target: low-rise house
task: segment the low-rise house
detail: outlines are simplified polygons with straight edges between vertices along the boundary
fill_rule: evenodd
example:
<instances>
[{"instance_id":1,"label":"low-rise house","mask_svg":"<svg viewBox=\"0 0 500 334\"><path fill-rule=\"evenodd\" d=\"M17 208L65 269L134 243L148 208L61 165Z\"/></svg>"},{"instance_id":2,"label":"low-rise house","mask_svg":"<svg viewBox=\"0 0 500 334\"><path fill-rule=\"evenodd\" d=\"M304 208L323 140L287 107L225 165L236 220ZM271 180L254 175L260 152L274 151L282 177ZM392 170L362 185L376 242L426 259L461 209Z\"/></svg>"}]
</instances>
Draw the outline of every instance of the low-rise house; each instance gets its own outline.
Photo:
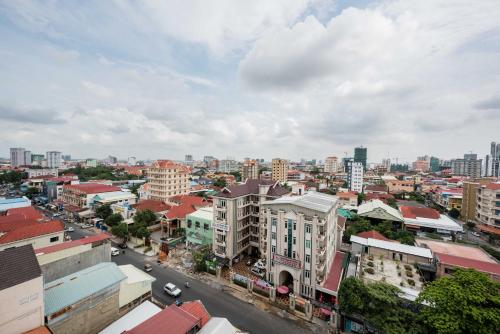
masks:
<instances>
[{"instance_id":1,"label":"low-rise house","mask_svg":"<svg viewBox=\"0 0 500 334\"><path fill-rule=\"evenodd\" d=\"M162 309L151 302L146 300L138 306L133 309L104 329L98 334L115 334L122 333L135 327L153 316L161 311Z\"/></svg>"},{"instance_id":2,"label":"low-rise house","mask_svg":"<svg viewBox=\"0 0 500 334\"><path fill-rule=\"evenodd\" d=\"M142 270L130 264L119 266L120 271L126 276L125 280L121 281L120 285L119 300L119 307L121 311L133 308L145 301L151 299L152 295L152 284L156 279Z\"/></svg>"},{"instance_id":3,"label":"low-rise house","mask_svg":"<svg viewBox=\"0 0 500 334\"><path fill-rule=\"evenodd\" d=\"M403 193L409 193L414 191L415 187L415 182L412 180L385 180L385 183L388 188L388 192L392 194Z\"/></svg>"},{"instance_id":4,"label":"low-rise house","mask_svg":"<svg viewBox=\"0 0 500 334\"><path fill-rule=\"evenodd\" d=\"M381 221L386 220L398 223L402 223L404 221L403 217L400 212L396 209L384 203L380 200L375 199L364 203L359 206L357 212L358 216L365 217L377 221Z\"/></svg>"},{"instance_id":5,"label":"low-rise house","mask_svg":"<svg viewBox=\"0 0 500 334\"><path fill-rule=\"evenodd\" d=\"M366 185L364 188L364 193L367 194L387 194L388 192L388 187L384 185Z\"/></svg>"},{"instance_id":6,"label":"low-rise house","mask_svg":"<svg viewBox=\"0 0 500 334\"><path fill-rule=\"evenodd\" d=\"M114 262L104 262L69 275L48 283L44 285L45 315L48 326L54 334L67 333L74 333L76 327L79 333L84 334L97 333L119 317L119 297L120 283L127 278Z\"/></svg>"},{"instance_id":7,"label":"low-rise house","mask_svg":"<svg viewBox=\"0 0 500 334\"><path fill-rule=\"evenodd\" d=\"M213 207L203 207L187 215L186 216L186 245L189 247L201 246L208 245L212 246L213 236Z\"/></svg>"},{"instance_id":8,"label":"low-rise house","mask_svg":"<svg viewBox=\"0 0 500 334\"><path fill-rule=\"evenodd\" d=\"M373 193L368 193L366 194L365 195L365 201L367 202L376 199L380 200L386 204L388 204L389 199L395 199L395 197L391 194Z\"/></svg>"},{"instance_id":9,"label":"low-rise house","mask_svg":"<svg viewBox=\"0 0 500 334\"><path fill-rule=\"evenodd\" d=\"M350 191L346 191L344 192L337 192L336 196L337 196L341 207L347 206L348 207L352 208L356 208L358 204L358 195L356 192Z\"/></svg>"},{"instance_id":10,"label":"low-rise house","mask_svg":"<svg viewBox=\"0 0 500 334\"><path fill-rule=\"evenodd\" d=\"M127 203L131 205L136 203L136 199L137 199L136 195L128 191L116 191L112 192L107 192L98 194L93 197L90 204L94 207L98 207L104 205L120 204Z\"/></svg>"},{"instance_id":11,"label":"low-rise house","mask_svg":"<svg viewBox=\"0 0 500 334\"><path fill-rule=\"evenodd\" d=\"M94 201L95 196L104 194L110 192L118 192L122 190L118 187L93 182L89 182L90 183L70 184L64 185L61 197L61 200L66 204L80 208L90 208Z\"/></svg>"},{"instance_id":12,"label":"low-rise house","mask_svg":"<svg viewBox=\"0 0 500 334\"><path fill-rule=\"evenodd\" d=\"M463 189L461 188L446 188L444 189L438 189L433 192L432 198L435 203L444 209L448 211L452 209L456 209L461 212Z\"/></svg>"},{"instance_id":13,"label":"low-rise house","mask_svg":"<svg viewBox=\"0 0 500 334\"><path fill-rule=\"evenodd\" d=\"M463 232L462 226L445 215L440 214L438 211L433 209L424 207L406 206L403 205L399 208L404 220L404 223L407 230L426 232L435 232L447 235L458 232Z\"/></svg>"},{"instance_id":14,"label":"low-rise house","mask_svg":"<svg viewBox=\"0 0 500 334\"><path fill-rule=\"evenodd\" d=\"M37 249L36 252L37 259L44 276L44 280L46 283L93 266L102 262L111 262L111 252L110 235L106 233L99 234L76 240L65 242L55 245Z\"/></svg>"},{"instance_id":15,"label":"low-rise house","mask_svg":"<svg viewBox=\"0 0 500 334\"><path fill-rule=\"evenodd\" d=\"M236 328L225 318L213 317L208 322L197 334L234 334L243 333Z\"/></svg>"},{"instance_id":16,"label":"low-rise house","mask_svg":"<svg viewBox=\"0 0 500 334\"><path fill-rule=\"evenodd\" d=\"M176 233L176 229L181 228L186 228L186 215L194 212L198 209L205 206L212 205L203 198L198 196L182 195L178 196L171 197L167 204L171 205L170 209L163 216L161 221L163 232L170 236L172 236Z\"/></svg>"},{"instance_id":17,"label":"low-rise house","mask_svg":"<svg viewBox=\"0 0 500 334\"><path fill-rule=\"evenodd\" d=\"M25 245L0 251L0 310L0 333L7 334L12 334L23 333L43 326L44 322L44 308L43 279L41 270L36 259L35 254L31 245Z\"/></svg>"}]
</instances>

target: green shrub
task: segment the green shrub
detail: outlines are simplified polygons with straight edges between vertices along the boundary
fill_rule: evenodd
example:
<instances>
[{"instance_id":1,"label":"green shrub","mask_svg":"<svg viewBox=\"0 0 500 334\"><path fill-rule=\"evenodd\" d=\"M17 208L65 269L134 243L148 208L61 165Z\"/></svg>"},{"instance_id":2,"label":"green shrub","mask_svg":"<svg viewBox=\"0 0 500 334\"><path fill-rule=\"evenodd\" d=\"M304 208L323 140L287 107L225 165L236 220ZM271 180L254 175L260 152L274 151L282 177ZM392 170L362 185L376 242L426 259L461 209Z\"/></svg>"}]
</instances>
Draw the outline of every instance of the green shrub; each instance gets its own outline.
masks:
<instances>
[{"instance_id":1,"label":"green shrub","mask_svg":"<svg viewBox=\"0 0 500 334\"><path fill-rule=\"evenodd\" d=\"M412 279L407 279L408 284L411 286L415 286L415 281Z\"/></svg>"},{"instance_id":2,"label":"green shrub","mask_svg":"<svg viewBox=\"0 0 500 334\"><path fill-rule=\"evenodd\" d=\"M374 267L374 263L373 262L369 262L368 261L367 266L372 267Z\"/></svg>"},{"instance_id":3,"label":"green shrub","mask_svg":"<svg viewBox=\"0 0 500 334\"><path fill-rule=\"evenodd\" d=\"M410 271L412 270L412 267L410 265L406 264L404 266L405 270Z\"/></svg>"},{"instance_id":4,"label":"green shrub","mask_svg":"<svg viewBox=\"0 0 500 334\"><path fill-rule=\"evenodd\" d=\"M366 268L364 271L370 274L374 274L375 272L376 271L372 268Z\"/></svg>"},{"instance_id":5,"label":"green shrub","mask_svg":"<svg viewBox=\"0 0 500 334\"><path fill-rule=\"evenodd\" d=\"M406 276L409 277L413 277L413 273L410 271L406 271Z\"/></svg>"}]
</instances>

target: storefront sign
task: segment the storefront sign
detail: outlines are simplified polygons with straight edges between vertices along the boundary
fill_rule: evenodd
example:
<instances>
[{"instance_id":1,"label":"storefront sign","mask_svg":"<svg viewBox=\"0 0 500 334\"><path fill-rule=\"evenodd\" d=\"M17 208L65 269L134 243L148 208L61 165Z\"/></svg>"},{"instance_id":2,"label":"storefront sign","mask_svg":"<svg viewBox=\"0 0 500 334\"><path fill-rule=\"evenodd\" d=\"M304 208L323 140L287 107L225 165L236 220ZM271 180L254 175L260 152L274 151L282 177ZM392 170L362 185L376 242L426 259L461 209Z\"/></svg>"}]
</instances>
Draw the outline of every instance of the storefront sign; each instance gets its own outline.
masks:
<instances>
[{"instance_id":1,"label":"storefront sign","mask_svg":"<svg viewBox=\"0 0 500 334\"><path fill-rule=\"evenodd\" d=\"M212 224L212 228L227 231L225 232L229 231L229 225L220 223L217 223L213 222Z\"/></svg>"},{"instance_id":2,"label":"storefront sign","mask_svg":"<svg viewBox=\"0 0 500 334\"><path fill-rule=\"evenodd\" d=\"M296 259L290 258L276 254L274 254L273 257L273 261L277 263L285 265L296 269L300 269L301 267L301 261Z\"/></svg>"}]
</instances>

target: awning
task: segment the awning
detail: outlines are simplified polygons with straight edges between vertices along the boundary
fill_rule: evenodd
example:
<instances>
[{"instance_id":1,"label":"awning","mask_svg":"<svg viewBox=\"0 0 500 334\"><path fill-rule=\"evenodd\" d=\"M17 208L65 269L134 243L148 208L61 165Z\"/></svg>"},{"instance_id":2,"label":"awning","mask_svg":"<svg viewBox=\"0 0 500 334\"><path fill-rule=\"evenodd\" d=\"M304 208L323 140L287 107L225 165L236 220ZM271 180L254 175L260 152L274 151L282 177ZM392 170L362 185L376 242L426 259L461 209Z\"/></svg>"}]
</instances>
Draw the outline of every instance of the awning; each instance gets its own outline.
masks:
<instances>
[{"instance_id":1,"label":"awning","mask_svg":"<svg viewBox=\"0 0 500 334\"><path fill-rule=\"evenodd\" d=\"M78 214L81 218L85 218L92 217L94 214L94 212L90 210L86 210L84 211L78 213Z\"/></svg>"},{"instance_id":2,"label":"awning","mask_svg":"<svg viewBox=\"0 0 500 334\"><path fill-rule=\"evenodd\" d=\"M490 226L483 224L477 224L476 227L480 230L486 233L491 233L496 235L500 235L500 228L496 228L492 226Z\"/></svg>"},{"instance_id":3,"label":"awning","mask_svg":"<svg viewBox=\"0 0 500 334\"><path fill-rule=\"evenodd\" d=\"M285 286L280 286L277 288L277 292L281 294L288 294L289 292L289 288Z\"/></svg>"},{"instance_id":4,"label":"awning","mask_svg":"<svg viewBox=\"0 0 500 334\"><path fill-rule=\"evenodd\" d=\"M323 308L321 308L321 313L327 316L331 315L331 311L327 309Z\"/></svg>"}]
</instances>

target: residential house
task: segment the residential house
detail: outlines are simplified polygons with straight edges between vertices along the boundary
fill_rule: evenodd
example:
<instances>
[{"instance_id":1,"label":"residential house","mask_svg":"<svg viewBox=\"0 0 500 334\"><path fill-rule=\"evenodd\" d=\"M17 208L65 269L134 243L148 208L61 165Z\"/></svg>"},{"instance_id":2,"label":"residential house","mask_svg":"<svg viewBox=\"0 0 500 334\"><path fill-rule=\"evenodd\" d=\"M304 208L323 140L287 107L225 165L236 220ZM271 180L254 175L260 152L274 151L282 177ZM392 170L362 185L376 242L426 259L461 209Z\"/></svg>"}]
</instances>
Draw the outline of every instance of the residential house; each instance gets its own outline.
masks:
<instances>
[{"instance_id":1,"label":"residential house","mask_svg":"<svg viewBox=\"0 0 500 334\"><path fill-rule=\"evenodd\" d=\"M203 207L187 215L186 216L186 247L192 247L210 245L211 247L213 240L213 220L214 216L213 207L207 206L208 207Z\"/></svg>"},{"instance_id":2,"label":"residential house","mask_svg":"<svg viewBox=\"0 0 500 334\"><path fill-rule=\"evenodd\" d=\"M462 226L447 216L441 214L436 210L425 207L407 206L403 205L399 208L404 220L405 229L416 232L418 231L425 232L435 232L446 235L458 232L463 232Z\"/></svg>"},{"instance_id":3,"label":"residential house","mask_svg":"<svg viewBox=\"0 0 500 334\"><path fill-rule=\"evenodd\" d=\"M122 265L118 267L122 273L126 276L126 279L121 281L119 295L119 305L120 311L133 308L147 300L150 300L152 296L152 283L157 279L142 270L130 264L126 265Z\"/></svg>"},{"instance_id":4,"label":"residential house","mask_svg":"<svg viewBox=\"0 0 500 334\"><path fill-rule=\"evenodd\" d=\"M203 197L187 195L182 195L178 196L171 197L169 202L167 204L171 205L171 208L163 216L161 222L162 228L162 232L167 234L168 236L172 236L176 234L176 229L181 228L187 228L186 219L186 215L194 212L198 209L202 207L210 205Z\"/></svg>"},{"instance_id":5,"label":"residential house","mask_svg":"<svg viewBox=\"0 0 500 334\"><path fill-rule=\"evenodd\" d=\"M94 202L94 198L98 195L102 195L106 193L122 191L119 187L117 187L98 183L90 182L89 183L71 184L64 185L62 193L61 200L67 205L73 206L81 209L86 208L90 208Z\"/></svg>"},{"instance_id":6,"label":"residential house","mask_svg":"<svg viewBox=\"0 0 500 334\"><path fill-rule=\"evenodd\" d=\"M402 223L404 220L399 210L392 207L382 202L381 200L376 199L364 203L359 206L357 212L358 216L365 217L372 220L380 221L384 221L384 220L398 223Z\"/></svg>"},{"instance_id":7,"label":"residential house","mask_svg":"<svg viewBox=\"0 0 500 334\"><path fill-rule=\"evenodd\" d=\"M25 245L0 251L0 310L0 333L7 334L12 334L23 333L40 327L44 325L44 306L43 283L42 273L35 256L35 254L31 245Z\"/></svg>"},{"instance_id":8,"label":"residential house","mask_svg":"<svg viewBox=\"0 0 500 334\"><path fill-rule=\"evenodd\" d=\"M415 188L415 184L413 180L385 180L385 183L388 188L388 192L391 194L406 193L413 192Z\"/></svg>"}]
</instances>

